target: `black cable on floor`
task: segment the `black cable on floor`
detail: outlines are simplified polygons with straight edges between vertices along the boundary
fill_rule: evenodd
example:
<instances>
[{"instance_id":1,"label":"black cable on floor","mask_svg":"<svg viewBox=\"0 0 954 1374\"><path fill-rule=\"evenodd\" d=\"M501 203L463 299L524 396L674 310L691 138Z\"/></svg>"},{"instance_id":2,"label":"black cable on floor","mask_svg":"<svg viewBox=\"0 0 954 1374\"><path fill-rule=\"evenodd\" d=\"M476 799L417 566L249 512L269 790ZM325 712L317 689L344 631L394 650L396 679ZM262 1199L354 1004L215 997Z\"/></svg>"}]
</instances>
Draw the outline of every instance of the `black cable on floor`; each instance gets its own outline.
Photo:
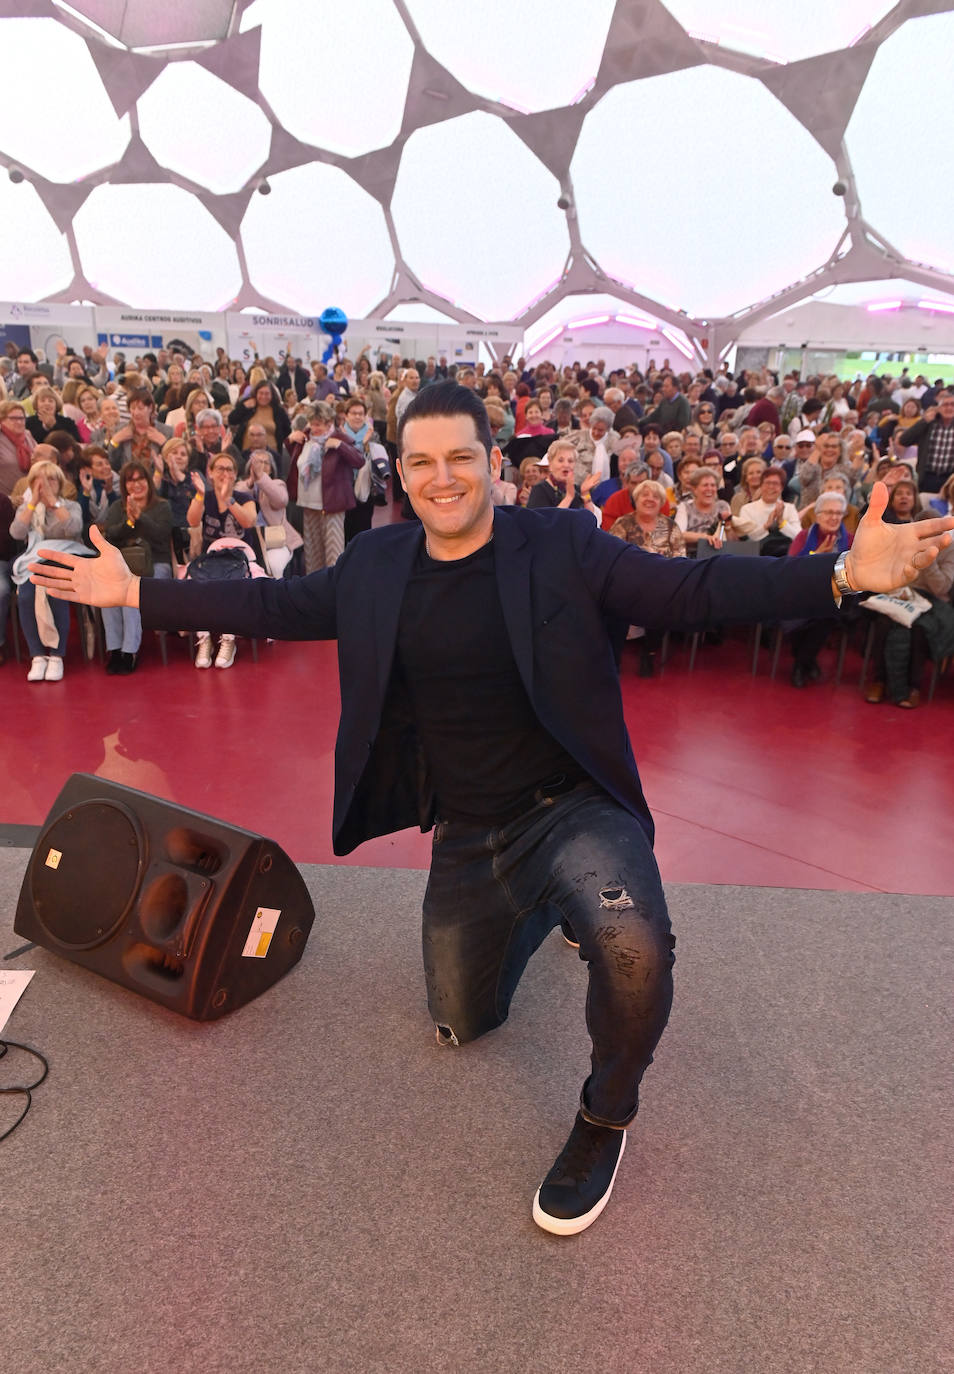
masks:
<instances>
[{"instance_id":1,"label":"black cable on floor","mask_svg":"<svg viewBox=\"0 0 954 1374\"><path fill-rule=\"evenodd\" d=\"M38 1051L20 1043L0 1040L0 1059L5 1057L9 1049L19 1049L39 1061L43 1068L41 1075L34 1083L24 1086L0 1087L0 1095L25 1095L26 1101L22 1111L16 1121L0 1137L0 1143L13 1133L26 1116L32 1104L32 1092L43 1083L49 1072L49 1064L45 1057Z\"/></svg>"}]
</instances>

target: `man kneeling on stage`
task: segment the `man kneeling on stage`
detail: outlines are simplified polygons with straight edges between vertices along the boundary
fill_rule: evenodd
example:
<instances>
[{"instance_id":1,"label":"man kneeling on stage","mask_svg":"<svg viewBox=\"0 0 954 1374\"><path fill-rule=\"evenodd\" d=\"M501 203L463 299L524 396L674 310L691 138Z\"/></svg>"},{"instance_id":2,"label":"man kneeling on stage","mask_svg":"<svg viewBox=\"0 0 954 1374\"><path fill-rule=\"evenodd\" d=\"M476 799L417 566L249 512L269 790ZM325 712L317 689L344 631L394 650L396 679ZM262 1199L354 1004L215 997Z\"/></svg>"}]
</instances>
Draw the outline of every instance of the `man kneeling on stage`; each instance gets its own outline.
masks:
<instances>
[{"instance_id":1,"label":"man kneeling on stage","mask_svg":"<svg viewBox=\"0 0 954 1374\"><path fill-rule=\"evenodd\" d=\"M433 857L423 910L423 956L428 1002L440 1044L458 1046L502 1024L527 960L557 924L577 947L589 970L586 1017L593 1057L569 1140L534 1197L533 1218L545 1230L564 1236L584 1230L600 1215L609 1198L638 1100L638 1087L667 1021L671 1003L674 940L652 848L653 830L623 719L616 654L627 625L690 630L732 621L775 621L829 617L843 594L890 590L914 579L949 541L954 517L894 526L881 523L888 491L878 483L849 554L796 560L666 560L602 533L588 513L493 506L491 490L502 463L476 393L449 381L421 390L402 416L398 438L401 479L420 522L385 526L356 537L335 566L302 578L201 584L140 580L93 529L98 560L50 553L60 566L32 564L32 579L53 595L88 604L138 606L145 628L221 630L263 639L338 639L342 707L335 763L334 848L343 855L365 840L416 824L433 831Z\"/></svg>"}]
</instances>

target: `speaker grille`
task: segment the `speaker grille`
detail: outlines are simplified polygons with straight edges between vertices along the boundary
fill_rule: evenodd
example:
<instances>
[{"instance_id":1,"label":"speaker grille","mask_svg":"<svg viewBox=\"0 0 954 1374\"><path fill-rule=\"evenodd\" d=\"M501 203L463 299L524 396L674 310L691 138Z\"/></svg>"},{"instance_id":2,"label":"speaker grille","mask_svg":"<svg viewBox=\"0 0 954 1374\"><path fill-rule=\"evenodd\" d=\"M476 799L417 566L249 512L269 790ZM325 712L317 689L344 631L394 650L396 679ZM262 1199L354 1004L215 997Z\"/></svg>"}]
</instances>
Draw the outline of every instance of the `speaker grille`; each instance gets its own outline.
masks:
<instances>
[{"instance_id":1,"label":"speaker grille","mask_svg":"<svg viewBox=\"0 0 954 1374\"><path fill-rule=\"evenodd\" d=\"M139 828L127 807L111 802L95 800L78 804L59 817L41 837L34 854L31 869L31 892L37 917L54 942L71 948L88 948L111 936L135 897L144 858Z\"/></svg>"}]
</instances>

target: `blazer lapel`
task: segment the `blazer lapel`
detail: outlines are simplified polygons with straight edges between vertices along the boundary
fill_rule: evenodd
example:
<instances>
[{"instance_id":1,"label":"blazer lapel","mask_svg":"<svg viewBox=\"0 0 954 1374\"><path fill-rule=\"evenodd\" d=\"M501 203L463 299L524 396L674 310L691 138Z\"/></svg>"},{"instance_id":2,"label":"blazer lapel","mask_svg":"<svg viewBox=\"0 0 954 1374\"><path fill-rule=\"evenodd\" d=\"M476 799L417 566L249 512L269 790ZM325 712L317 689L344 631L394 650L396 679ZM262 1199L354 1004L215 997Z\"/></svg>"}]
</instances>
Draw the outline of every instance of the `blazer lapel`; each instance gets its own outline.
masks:
<instances>
[{"instance_id":1,"label":"blazer lapel","mask_svg":"<svg viewBox=\"0 0 954 1374\"><path fill-rule=\"evenodd\" d=\"M379 700L383 700L389 681L396 643L401 605L409 576L423 538L423 528L419 525L407 528L407 538L392 541L383 551L376 572L378 583L373 592L375 647Z\"/></svg>"},{"instance_id":2,"label":"blazer lapel","mask_svg":"<svg viewBox=\"0 0 954 1374\"><path fill-rule=\"evenodd\" d=\"M532 701L533 689L533 654L530 574L532 561L530 547L518 519L507 516L497 507L494 519L494 558L499 596L512 649L525 688Z\"/></svg>"}]
</instances>

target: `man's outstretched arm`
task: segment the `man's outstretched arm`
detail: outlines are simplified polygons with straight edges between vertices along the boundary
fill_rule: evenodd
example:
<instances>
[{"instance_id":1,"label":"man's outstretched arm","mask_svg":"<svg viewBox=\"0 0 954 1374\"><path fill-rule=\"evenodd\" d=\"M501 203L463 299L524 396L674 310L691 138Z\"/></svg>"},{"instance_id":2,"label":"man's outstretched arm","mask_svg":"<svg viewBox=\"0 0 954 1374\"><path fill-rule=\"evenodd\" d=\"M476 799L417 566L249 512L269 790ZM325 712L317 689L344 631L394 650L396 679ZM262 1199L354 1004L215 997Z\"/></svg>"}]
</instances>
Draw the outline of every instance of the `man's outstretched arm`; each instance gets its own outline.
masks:
<instances>
[{"instance_id":1,"label":"man's outstretched arm","mask_svg":"<svg viewBox=\"0 0 954 1374\"><path fill-rule=\"evenodd\" d=\"M334 569L291 581L260 578L231 582L164 581L132 575L120 552L93 525L89 534L99 557L83 557L40 548L29 568L32 581L56 598L99 607L122 606L140 609L145 628L176 630L205 630L274 639L319 639L336 637Z\"/></svg>"}]
</instances>

